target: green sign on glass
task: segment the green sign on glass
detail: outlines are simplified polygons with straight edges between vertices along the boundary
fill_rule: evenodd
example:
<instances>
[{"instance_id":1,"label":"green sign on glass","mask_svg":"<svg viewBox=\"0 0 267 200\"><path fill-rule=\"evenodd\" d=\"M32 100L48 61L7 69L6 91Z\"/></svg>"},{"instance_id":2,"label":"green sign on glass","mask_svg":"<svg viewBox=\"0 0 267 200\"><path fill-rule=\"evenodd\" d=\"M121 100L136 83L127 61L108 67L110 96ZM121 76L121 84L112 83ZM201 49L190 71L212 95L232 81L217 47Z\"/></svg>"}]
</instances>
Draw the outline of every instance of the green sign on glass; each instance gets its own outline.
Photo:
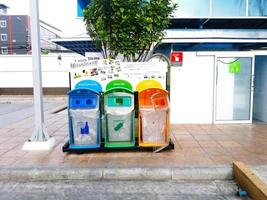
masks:
<instances>
[{"instance_id":1,"label":"green sign on glass","mask_svg":"<svg viewBox=\"0 0 267 200\"><path fill-rule=\"evenodd\" d=\"M229 67L229 72L234 74L242 72L241 71L241 62L239 61L234 61L236 62L232 62Z\"/></svg>"}]
</instances>

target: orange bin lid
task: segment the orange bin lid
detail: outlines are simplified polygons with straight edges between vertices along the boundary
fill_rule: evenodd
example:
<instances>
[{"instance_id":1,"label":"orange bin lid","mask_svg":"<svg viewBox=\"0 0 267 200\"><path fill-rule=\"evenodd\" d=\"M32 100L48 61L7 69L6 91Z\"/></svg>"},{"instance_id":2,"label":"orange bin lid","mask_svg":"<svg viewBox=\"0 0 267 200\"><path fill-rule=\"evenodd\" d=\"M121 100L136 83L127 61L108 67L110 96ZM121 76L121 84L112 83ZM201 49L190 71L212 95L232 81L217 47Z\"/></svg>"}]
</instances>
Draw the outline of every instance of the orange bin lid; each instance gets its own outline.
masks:
<instances>
[{"instance_id":1,"label":"orange bin lid","mask_svg":"<svg viewBox=\"0 0 267 200\"><path fill-rule=\"evenodd\" d=\"M142 106L152 106L156 108L162 108L167 107L169 106L168 99L168 91L164 90L159 82L154 80L143 80L145 81L141 81L137 86L136 89L139 93L139 105Z\"/></svg>"}]
</instances>

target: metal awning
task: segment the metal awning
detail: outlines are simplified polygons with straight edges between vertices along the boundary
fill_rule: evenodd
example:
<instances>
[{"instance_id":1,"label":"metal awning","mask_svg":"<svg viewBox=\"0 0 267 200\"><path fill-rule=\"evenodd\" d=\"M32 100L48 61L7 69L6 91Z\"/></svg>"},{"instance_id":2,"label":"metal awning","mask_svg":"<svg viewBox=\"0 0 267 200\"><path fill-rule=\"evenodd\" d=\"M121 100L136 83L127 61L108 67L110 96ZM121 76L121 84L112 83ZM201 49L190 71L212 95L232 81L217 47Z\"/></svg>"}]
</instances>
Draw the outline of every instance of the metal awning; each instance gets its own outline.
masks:
<instances>
[{"instance_id":1,"label":"metal awning","mask_svg":"<svg viewBox=\"0 0 267 200\"><path fill-rule=\"evenodd\" d=\"M168 29L162 42L163 44L160 45L160 48L166 48L168 49L171 44L173 48L182 51L233 51L256 50L263 49L267 47L267 30L251 29L225 29L214 29L210 30L202 29Z\"/></svg>"},{"instance_id":2,"label":"metal awning","mask_svg":"<svg viewBox=\"0 0 267 200\"><path fill-rule=\"evenodd\" d=\"M93 42L89 37L87 38L66 38L54 39L51 41L63 47L79 54L84 56L86 52L101 52L101 49L96 46L95 42Z\"/></svg>"},{"instance_id":3,"label":"metal awning","mask_svg":"<svg viewBox=\"0 0 267 200\"><path fill-rule=\"evenodd\" d=\"M169 41L172 42L172 40L184 42L192 41L193 42L216 42L220 41L223 42L230 42L234 43L239 42L262 42L267 41L267 30L251 29L213 29L209 30L203 29L167 29L163 41L165 42Z\"/></svg>"},{"instance_id":4,"label":"metal awning","mask_svg":"<svg viewBox=\"0 0 267 200\"><path fill-rule=\"evenodd\" d=\"M178 50L183 51L232 51L232 50L236 51L255 50L267 49L267 30L257 29L209 29L211 30L203 29L168 29L163 40L159 48L165 48L169 49L169 46L172 45ZM51 40L55 43L65 48L82 55L85 55L86 52L101 52L101 49L97 47L93 41L88 37L81 38L67 38L57 39Z\"/></svg>"},{"instance_id":5,"label":"metal awning","mask_svg":"<svg viewBox=\"0 0 267 200\"><path fill-rule=\"evenodd\" d=\"M220 42L212 42L214 43L208 42L203 42L205 43L197 42L181 42L181 43L172 41L174 42L170 43L163 43L156 48L154 52L159 52L169 54L170 50L177 51L240 51L261 50L267 50L267 42L261 43L242 43Z\"/></svg>"}]
</instances>

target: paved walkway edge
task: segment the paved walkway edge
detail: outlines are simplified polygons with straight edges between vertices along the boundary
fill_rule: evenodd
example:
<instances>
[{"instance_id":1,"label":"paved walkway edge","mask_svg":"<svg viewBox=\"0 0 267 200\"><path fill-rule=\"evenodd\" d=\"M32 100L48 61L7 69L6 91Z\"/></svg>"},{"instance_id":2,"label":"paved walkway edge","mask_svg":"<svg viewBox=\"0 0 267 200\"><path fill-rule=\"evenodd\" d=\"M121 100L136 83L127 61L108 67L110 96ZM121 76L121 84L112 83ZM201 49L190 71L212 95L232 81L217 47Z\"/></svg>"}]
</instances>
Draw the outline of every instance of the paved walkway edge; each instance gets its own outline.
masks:
<instances>
[{"instance_id":1,"label":"paved walkway edge","mask_svg":"<svg viewBox=\"0 0 267 200\"><path fill-rule=\"evenodd\" d=\"M157 180L168 181L172 180L176 181L189 180L233 180L233 169L231 166L213 167L200 167L195 167L159 168L55 168L57 167L51 168L36 168L32 167L26 168L0 168L0 181L8 180L9 181L13 180L16 181L42 181L65 180L87 180L91 181L104 180Z\"/></svg>"}]
</instances>

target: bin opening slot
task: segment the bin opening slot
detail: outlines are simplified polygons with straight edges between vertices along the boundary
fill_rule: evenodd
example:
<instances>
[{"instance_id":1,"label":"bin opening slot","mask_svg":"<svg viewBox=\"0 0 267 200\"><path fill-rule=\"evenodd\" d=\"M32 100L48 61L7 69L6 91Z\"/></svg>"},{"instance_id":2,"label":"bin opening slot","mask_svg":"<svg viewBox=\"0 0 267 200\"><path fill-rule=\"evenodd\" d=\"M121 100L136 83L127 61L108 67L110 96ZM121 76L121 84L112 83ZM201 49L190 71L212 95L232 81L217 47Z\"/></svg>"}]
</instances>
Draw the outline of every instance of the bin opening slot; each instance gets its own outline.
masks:
<instances>
[{"instance_id":1,"label":"bin opening slot","mask_svg":"<svg viewBox=\"0 0 267 200\"><path fill-rule=\"evenodd\" d=\"M123 98L116 98L116 104L120 106L121 105L123 104Z\"/></svg>"},{"instance_id":2,"label":"bin opening slot","mask_svg":"<svg viewBox=\"0 0 267 200\"><path fill-rule=\"evenodd\" d=\"M131 105L131 97L123 96L120 97L116 96L112 96L108 97L108 106L113 107L130 107Z\"/></svg>"},{"instance_id":3,"label":"bin opening slot","mask_svg":"<svg viewBox=\"0 0 267 200\"><path fill-rule=\"evenodd\" d=\"M151 101L155 109L156 108L163 108L168 107L168 103L167 96L164 94L160 93L156 93L151 96Z\"/></svg>"},{"instance_id":4,"label":"bin opening slot","mask_svg":"<svg viewBox=\"0 0 267 200\"><path fill-rule=\"evenodd\" d=\"M95 108L97 105L97 99L93 97L76 97L72 98L70 107L73 108Z\"/></svg>"},{"instance_id":5,"label":"bin opening slot","mask_svg":"<svg viewBox=\"0 0 267 200\"><path fill-rule=\"evenodd\" d=\"M92 105L93 103L94 102L90 99L87 99L86 102L87 105Z\"/></svg>"}]
</instances>

